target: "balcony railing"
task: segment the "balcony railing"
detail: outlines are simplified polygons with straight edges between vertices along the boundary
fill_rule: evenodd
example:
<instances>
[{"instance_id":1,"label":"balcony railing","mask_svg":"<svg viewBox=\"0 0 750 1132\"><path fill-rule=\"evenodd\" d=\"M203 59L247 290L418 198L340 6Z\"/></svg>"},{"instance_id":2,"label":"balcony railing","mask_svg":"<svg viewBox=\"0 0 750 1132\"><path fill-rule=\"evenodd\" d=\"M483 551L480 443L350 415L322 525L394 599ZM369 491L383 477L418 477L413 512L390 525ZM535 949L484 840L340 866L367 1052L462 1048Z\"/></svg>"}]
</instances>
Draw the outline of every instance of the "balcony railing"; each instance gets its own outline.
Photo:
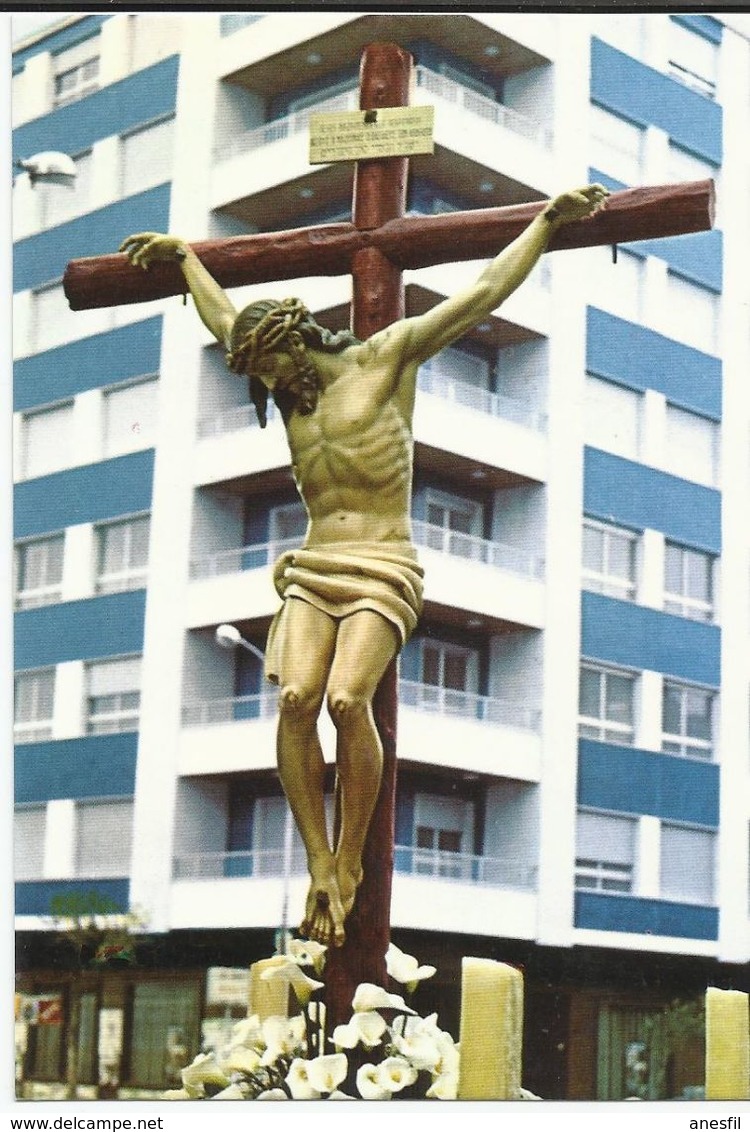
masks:
<instances>
[{"instance_id":1,"label":"balcony railing","mask_svg":"<svg viewBox=\"0 0 750 1132\"><path fill-rule=\"evenodd\" d=\"M399 683L399 699L403 706L440 715L447 715L494 725L538 732L541 725L541 711L518 703L401 679ZM278 689L271 688L258 694L208 700L187 704L183 712L183 724L186 728L205 727L247 720L269 718L275 715L278 699Z\"/></svg>"},{"instance_id":2,"label":"balcony railing","mask_svg":"<svg viewBox=\"0 0 750 1132\"><path fill-rule=\"evenodd\" d=\"M417 848L398 844L395 848L395 869L397 873L431 879L522 891L536 891L536 867L525 861ZM305 875L305 857L300 847L294 847L287 872L285 868L283 849L181 854L174 857L172 877L176 880L214 880L220 878L282 878Z\"/></svg>"},{"instance_id":3,"label":"balcony railing","mask_svg":"<svg viewBox=\"0 0 750 1132\"><path fill-rule=\"evenodd\" d=\"M460 108L483 123L505 128L545 147L550 147L552 135L550 130L524 115L445 76L418 65L416 69L416 87L431 98L436 98ZM274 142L292 137L307 130L312 114L357 110L359 106L359 92L356 85L351 87L284 117L270 121L235 136L217 155L221 161L261 148ZM429 100L417 94L417 101L423 103Z\"/></svg>"},{"instance_id":4,"label":"balcony railing","mask_svg":"<svg viewBox=\"0 0 750 1132\"><path fill-rule=\"evenodd\" d=\"M468 559L517 574L538 578L544 577L544 560L514 547L413 519L412 524L414 542L419 545L453 557Z\"/></svg>"},{"instance_id":5,"label":"balcony railing","mask_svg":"<svg viewBox=\"0 0 750 1132\"><path fill-rule=\"evenodd\" d=\"M414 542L418 545L457 558L466 559L517 574L540 579L544 573L544 560L516 548L414 519L412 525ZM300 537L275 541L226 550L192 559L190 565L190 579L197 580L230 575L273 565L281 554L300 545Z\"/></svg>"},{"instance_id":6,"label":"balcony railing","mask_svg":"<svg viewBox=\"0 0 750 1132\"><path fill-rule=\"evenodd\" d=\"M503 419L543 432L546 427L546 416L529 406L525 401L509 398L456 379L437 368L428 370L423 367L418 372L418 389L425 393L443 398L461 406L484 414Z\"/></svg>"}]
</instances>

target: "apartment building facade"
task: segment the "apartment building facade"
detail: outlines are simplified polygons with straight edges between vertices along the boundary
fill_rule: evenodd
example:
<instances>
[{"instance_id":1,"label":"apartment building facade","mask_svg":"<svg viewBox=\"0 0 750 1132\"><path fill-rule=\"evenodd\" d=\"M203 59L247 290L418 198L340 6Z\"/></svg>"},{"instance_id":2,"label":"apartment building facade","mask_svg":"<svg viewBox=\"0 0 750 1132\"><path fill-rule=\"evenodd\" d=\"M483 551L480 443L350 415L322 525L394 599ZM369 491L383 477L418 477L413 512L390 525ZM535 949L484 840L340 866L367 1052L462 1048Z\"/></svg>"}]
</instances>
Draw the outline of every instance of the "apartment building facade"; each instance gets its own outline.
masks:
<instances>
[{"instance_id":1,"label":"apartment building facade","mask_svg":"<svg viewBox=\"0 0 750 1132\"><path fill-rule=\"evenodd\" d=\"M689 1052L675 1058L654 1019L673 999L695 999L708 982L739 987L750 953L748 896L750 547L743 505L749 490L748 312L740 258L747 241L748 161L736 139L748 135L749 45L717 15L265 13L70 15L13 51L14 159L62 149L76 162L75 189L17 179L14 186L14 419L16 890L20 988L30 995L69 994L70 973L58 970L49 913L56 892L92 893L144 915L137 968L86 975L80 1063L94 1082L104 1016L119 1029L114 1077L133 1089L162 1088L173 1072L175 1047L195 1054L224 1013L207 992L208 968L243 967L273 950L275 933L299 918L305 889L304 857L275 773L275 697L258 660L276 603L269 570L278 554L304 537L305 515L294 488L281 420L272 412L266 430L194 310L177 299L72 314L60 284L68 260L113 252L130 231L173 231L192 241L324 223L350 217L352 166L307 164L309 114L356 107L359 58L368 41L397 41L415 57L413 101L435 105L435 154L411 159L408 210L416 215L533 201L594 179L613 188L713 178L718 188L718 222L711 233L549 255L494 317L420 369L415 425L413 532L426 573L425 614L400 658L399 763L392 926L395 939L440 969L424 1000L455 1028L460 956L478 953L522 964L527 972L527 1085L546 1097L674 1096L701 1077ZM326 326L347 326L350 280L320 277L232 291L237 308L265 294L298 294ZM464 263L405 273L407 315L419 313L474 278L482 264ZM23 1077L40 1082L59 1079L65 1027L35 1027L21 1034ZM252 648L223 649L215 630L231 623ZM322 722L333 788L332 731Z\"/></svg>"}]
</instances>

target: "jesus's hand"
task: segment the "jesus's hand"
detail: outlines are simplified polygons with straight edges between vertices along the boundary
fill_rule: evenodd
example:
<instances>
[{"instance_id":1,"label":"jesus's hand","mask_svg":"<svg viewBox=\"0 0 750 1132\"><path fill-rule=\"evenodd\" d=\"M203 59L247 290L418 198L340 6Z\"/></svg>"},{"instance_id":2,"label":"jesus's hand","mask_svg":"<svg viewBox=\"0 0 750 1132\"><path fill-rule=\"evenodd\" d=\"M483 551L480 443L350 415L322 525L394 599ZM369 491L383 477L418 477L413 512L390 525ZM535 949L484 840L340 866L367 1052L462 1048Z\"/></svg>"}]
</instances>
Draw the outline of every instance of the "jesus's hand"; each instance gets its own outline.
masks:
<instances>
[{"instance_id":1,"label":"jesus's hand","mask_svg":"<svg viewBox=\"0 0 750 1132\"><path fill-rule=\"evenodd\" d=\"M602 184L593 184L583 188L566 192L554 198L544 211L544 215L552 222L559 225L586 218L601 210L605 204L609 192Z\"/></svg>"},{"instance_id":2,"label":"jesus's hand","mask_svg":"<svg viewBox=\"0 0 750 1132\"><path fill-rule=\"evenodd\" d=\"M120 246L119 251L127 254L132 264L147 270L153 261L179 261L184 260L187 254L187 247L184 241L180 238L153 232L142 232L127 237Z\"/></svg>"}]
</instances>

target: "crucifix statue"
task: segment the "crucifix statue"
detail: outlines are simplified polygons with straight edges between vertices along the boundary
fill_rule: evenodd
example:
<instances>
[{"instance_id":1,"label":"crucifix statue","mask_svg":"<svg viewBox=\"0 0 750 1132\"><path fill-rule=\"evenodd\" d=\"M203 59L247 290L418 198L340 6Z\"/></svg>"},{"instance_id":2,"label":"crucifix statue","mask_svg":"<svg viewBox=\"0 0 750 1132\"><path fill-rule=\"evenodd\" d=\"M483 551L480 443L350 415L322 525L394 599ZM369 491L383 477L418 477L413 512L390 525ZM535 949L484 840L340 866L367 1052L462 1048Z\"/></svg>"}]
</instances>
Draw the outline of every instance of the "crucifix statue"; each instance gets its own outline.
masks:
<instances>
[{"instance_id":1,"label":"crucifix statue","mask_svg":"<svg viewBox=\"0 0 750 1132\"><path fill-rule=\"evenodd\" d=\"M283 604L272 623L266 657L267 674L281 685L277 749L280 778L307 851L310 884L301 931L330 947L328 981L343 1021L353 988L361 981L384 982L393 862L395 777L396 655L416 625L422 602L422 574L411 540L412 418L419 365L482 322L521 284L547 249L607 244L705 229L711 226L713 196L711 182L609 193L600 184L566 192L545 203L418 218L404 218L408 159L399 156L359 160L354 177L353 223L190 244L179 238L147 232L126 238L119 255L69 264L64 285L73 309L152 299L189 290L204 323L226 350L229 368L247 378L262 425L269 393L280 409L290 446L293 473L310 518L304 546L281 557L273 576ZM353 277L352 332L333 333L319 326L299 300L259 302L238 313L222 288L257 282L347 272ZM405 319L402 269L496 255L473 285L417 317ZM408 105L411 57L395 44L371 44L362 57L360 106L365 111ZM324 808L324 763L315 726L325 700L337 731L338 820L333 845L328 837Z\"/></svg>"}]
</instances>

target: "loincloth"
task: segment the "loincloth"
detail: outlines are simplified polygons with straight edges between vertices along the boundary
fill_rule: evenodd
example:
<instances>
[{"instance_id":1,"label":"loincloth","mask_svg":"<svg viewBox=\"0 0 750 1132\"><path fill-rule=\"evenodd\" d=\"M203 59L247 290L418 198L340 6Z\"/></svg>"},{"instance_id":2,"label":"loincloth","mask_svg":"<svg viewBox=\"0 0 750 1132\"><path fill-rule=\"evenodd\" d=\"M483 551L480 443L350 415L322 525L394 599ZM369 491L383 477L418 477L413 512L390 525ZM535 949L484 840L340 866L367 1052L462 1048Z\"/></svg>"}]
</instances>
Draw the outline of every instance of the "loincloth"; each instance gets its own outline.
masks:
<instances>
[{"instance_id":1,"label":"loincloth","mask_svg":"<svg viewBox=\"0 0 750 1132\"><path fill-rule=\"evenodd\" d=\"M275 588L284 603L273 619L267 640L265 670L268 679L278 684L285 637L285 623L288 612L287 598L294 597L307 602L338 621L362 610L373 610L393 625L403 646L415 628L422 607L424 570L418 563L415 548L408 542L378 543L342 543L286 551L276 562L273 577Z\"/></svg>"}]
</instances>

